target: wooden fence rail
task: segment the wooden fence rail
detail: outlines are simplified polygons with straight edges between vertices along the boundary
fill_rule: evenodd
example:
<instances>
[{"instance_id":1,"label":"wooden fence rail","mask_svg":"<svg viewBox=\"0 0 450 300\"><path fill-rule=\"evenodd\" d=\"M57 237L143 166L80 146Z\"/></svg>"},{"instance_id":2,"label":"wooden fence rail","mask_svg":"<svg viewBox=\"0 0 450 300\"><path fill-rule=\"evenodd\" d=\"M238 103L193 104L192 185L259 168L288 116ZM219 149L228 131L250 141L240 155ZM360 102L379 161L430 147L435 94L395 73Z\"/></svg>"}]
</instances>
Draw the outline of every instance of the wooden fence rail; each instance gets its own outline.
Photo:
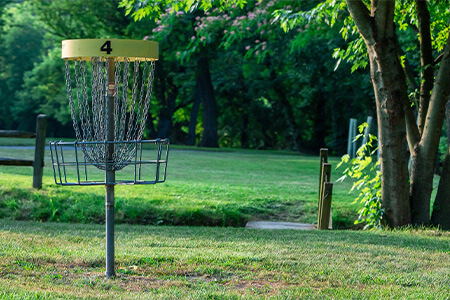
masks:
<instances>
[{"instance_id":1,"label":"wooden fence rail","mask_svg":"<svg viewBox=\"0 0 450 300\"><path fill-rule=\"evenodd\" d=\"M331 183L331 164L328 163L328 149L320 149L320 167L319 190L319 197L318 206L319 210L318 215L318 221L317 228L320 230L331 229L332 225L331 212L331 205L332 195L333 183Z\"/></svg>"},{"instance_id":2,"label":"wooden fence rail","mask_svg":"<svg viewBox=\"0 0 450 300\"><path fill-rule=\"evenodd\" d=\"M46 115L41 114L37 116L36 127L36 133L18 131L4 130L0 130L0 137L29 138L36 138L35 143L35 151L34 160L30 160L11 158L6 158L0 157L0 165L30 166L33 166L33 188L42 189L42 181L44 162L45 145L46 129L47 119Z\"/></svg>"}]
</instances>

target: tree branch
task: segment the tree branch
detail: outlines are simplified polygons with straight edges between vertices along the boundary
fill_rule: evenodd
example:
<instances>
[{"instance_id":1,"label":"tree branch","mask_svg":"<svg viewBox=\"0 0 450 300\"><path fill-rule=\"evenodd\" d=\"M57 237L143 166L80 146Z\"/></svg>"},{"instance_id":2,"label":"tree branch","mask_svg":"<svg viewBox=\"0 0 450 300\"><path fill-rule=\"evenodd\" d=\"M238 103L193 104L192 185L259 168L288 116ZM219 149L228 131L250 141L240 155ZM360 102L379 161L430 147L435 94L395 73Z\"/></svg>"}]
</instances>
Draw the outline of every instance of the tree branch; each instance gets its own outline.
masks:
<instances>
[{"instance_id":1,"label":"tree branch","mask_svg":"<svg viewBox=\"0 0 450 300\"><path fill-rule=\"evenodd\" d=\"M438 73L436 77L435 83L431 97L425 125L420 144L421 143L431 156L432 154L433 146L437 147L439 140L445 115L445 107L450 95L450 86L448 83L450 80L450 33L449 33Z\"/></svg>"},{"instance_id":2,"label":"tree branch","mask_svg":"<svg viewBox=\"0 0 450 300\"><path fill-rule=\"evenodd\" d=\"M394 21L395 7L395 1L385 0L372 0L371 5L371 16L374 17L375 22L376 26L376 33L379 38L384 38L387 33L394 33L394 24L393 19Z\"/></svg>"},{"instance_id":3,"label":"tree branch","mask_svg":"<svg viewBox=\"0 0 450 300\"><path fill-rule=\"evenodd\" d=\"M442 54L438 55L438 57L433 61L432 65L435 66L440 63L443 57L444 53L440 53Z\"/></svg>"},{"instance_id":4,"label":"tree branch","mask_svg":"<svg viewBox=\"0 0 450 300\"><path fill-rule=\"evenodd\" d=\"M363 2L360 0L346 0L348 10L357 27L359 32L367 43L371 44L375 44L375 41L373 37L372 19L370 15L370 12Z\"/></svg>"},{"instance_id":5,"label":"tree branch","mask_svg":"<svg viewBox=\"0 0 450 300\"><path fill-rule=\"evenodd\" d=\"M429 105L431 90L433 89L434 81L434 74L431 36L430 27L430 13L429 13L426 1L420 0L415 0L416 9L418 17L418 22L421 63L421 84L420 89L419 112L419 119L418 124L420 133L422 134Z\"/></svg>"},{"instance_id":6,"label":"tree branch","mask_svg":"<svg viewBox=\"0 0 450 300\"><path fill-rule=\"evenodd\" d=\"M408 147L413 154L415 145L420 142L420 135L417 124L416 125L416 120L413 109L408 101L403 101L402 100L405 114L405 118L407 137ZM407 60L405 58L405 65L403 68L406 78L412 90L416 90L417 88L412 68ZM396 40L396 44L397 52L399 57L405 55L397 39ZM417 97L415 97L415 103L417 107L418 101Z\"/></svg>"}]
</instances>

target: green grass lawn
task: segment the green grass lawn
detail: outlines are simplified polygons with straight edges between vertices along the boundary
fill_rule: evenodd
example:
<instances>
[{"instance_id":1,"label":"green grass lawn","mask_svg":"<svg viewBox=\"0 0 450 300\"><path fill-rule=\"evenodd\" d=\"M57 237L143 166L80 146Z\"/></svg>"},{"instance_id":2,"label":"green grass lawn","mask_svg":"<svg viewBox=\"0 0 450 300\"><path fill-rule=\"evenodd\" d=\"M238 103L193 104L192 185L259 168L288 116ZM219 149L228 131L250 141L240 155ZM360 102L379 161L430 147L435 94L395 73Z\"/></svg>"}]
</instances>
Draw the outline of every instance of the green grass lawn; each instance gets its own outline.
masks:
<instances>
[{"instance_id":1,"label":"green grass lawn","mask_svg":"<svg viewBox=\"0 0 450 300\"><path fill-rule=\"evenodd\" d=\"M235 299L268 298L291 299L305 298L362 299L448 299L450 292L450 233L429 230L369 232L365 231L330 231L256 230L241 228L145 226L123 224L116 226L116 263L117 277L113 279L104 279L104 227L99 225L23 222L0 219L0 299L45 299L50 298L77 299L81 298L126 299L153 298L174 299Z\"/></svg>"},{"instance_id":2,"label":"green grass lawn","mask_svg":"<svg viewBox=\"0 0 450 300\"><path fill-rule=\"evenodd\" d=\"M82 298L119 299L218 299L265 298L296 299L300 298L367 299L391 298L398 299L448 299L450 294L450 233L434 230L412 230L375 232L355 231L323 231L261 230L215 226L243 226L247 220L277 220L315 223L317 218L318 158L284 151L224 150L210 150L176 146L170 154L167 183L153 186L116 186L116 224L116 264L117 278L105 279L105 226L94 223L104 223L104 187L68 187L54 185L48 150L45 164L43 190L31 189L31 167L0 167L0 299L77 299ZM350 226L357 213L358 206L351 204L355 195L348 194L351 182L334 185L332 209L334 226ZM0 148L0 156L33 159L33 149ZM150 225L211 225L207 227L193 226L154 226ZM332 178L337 179L340 173L333 168ZM125 169L120 176L130 176L130 171ZM332 158L331 162L335 167L339 159Z\"/></svg>"},{"instance_id":3,"label":"green grass lawn","mask_svg":"<svg viewBox=\"0 0 450 300\"><path fill-rule=\"evenodd\" d=\"M185 147L175 147L170 151L167 180L164 184L139 186L117 186L115 194L116 200L116 221L120 223L141 224L234 226L243 226L249 220L275 220L316 223L317 215L318 180L319 164L318 157L301 155L292 152L280 151L234 150L208 150ZM46 151L43 189L39 191L31 189L32 167L0 166L0 218L27 220L96 223L104 223L104 187L55 186L50 162L49 151ZM349 195L350 182L335 184L333 194L333 219L335 228L350 227L357 214L358 206L351 204L355 195ZM0 148L0 156L28 158L33 160L33 149ZM338 158L332 158L333 169L332 178L338 179L340 171L333 170L338 163ZM131 176L130 171L125 170L117 173L121 177ZM0 139L10 146L14 142L6 139ZM20 144L25 145L33 140L21 140Z\"/></svg>"}]
</instances>

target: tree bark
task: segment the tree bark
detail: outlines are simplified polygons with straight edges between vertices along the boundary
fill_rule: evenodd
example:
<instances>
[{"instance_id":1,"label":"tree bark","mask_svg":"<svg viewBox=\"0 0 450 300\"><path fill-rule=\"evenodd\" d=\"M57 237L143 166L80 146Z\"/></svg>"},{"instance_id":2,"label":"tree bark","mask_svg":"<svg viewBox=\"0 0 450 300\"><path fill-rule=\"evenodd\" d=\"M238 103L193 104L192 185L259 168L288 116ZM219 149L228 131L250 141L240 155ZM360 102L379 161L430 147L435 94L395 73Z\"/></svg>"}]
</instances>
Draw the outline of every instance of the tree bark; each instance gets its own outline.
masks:
<instances>
[{"instance_id":1,"label":"tree bark","mask_svg":"<svg viewBox=\"0 0 450 300\"><path fill-rule=\"evenodd\" d=\"M420 93L418 126L420 134L422 134L425 125L427 112L429 105L431 90L433 89L434 81L434 70L433 63L434 61L432 51L432 45L430 27L430 13L429 13L426 1L420 0L415 0L416 9L418 18L419 39L421 60L421 79Z\"/></svg>"},{"instance_id":2,"label":"tree bark","mask_svg":"<svg viewBox=\"0 0 450 300\"><path fill-rule=\"evenodd\" d=\"M446 154L442 173L441 178L439 182L438 190L433 208L433 211L431 219L431 223L436 226L440 226L445 229L450 229L450 147L449 147Z\"/></svg>"},{"instance_id":3,"label":"tree bark","mask_svg":"<svg viewBox=\"0 0 450 300\"><path fill-rule=\"evenodd\" d=\"M199 83L200 92L203 102L203 123L204 129L202 139L200 146L205 147L218 147L217 120L217 112L216 103L213 86L212 85L208 58L205 56L201 56L197 61L197 79Z\"/></svg>"},{"instance_id":4,"label":"tree bark","mask_svg":"<svg viewBox=\"0 0 450 300\"><path fill-rule=\"evenodd\" d=\"M173 115L175 111L176 106L175 103L178 93L178 89L174 87L173 88L169 93L167 97L167 101L166 105L162 110L160 114L160 121L158 125L158 132L157 136L160 138L164 138L169 137L172 126L172 121Z\"/></svg>"},{"instance_id":5,"label":"tree bark","mask_svg":"<svg viewBox=\"0 0 450 300\"><path fill-rule=\"evenodd\" d=\"M406 225L411 222L410 207L409 203L408 164L405 117L402 102L398 97L407 97L404 75L400 67L400 63L396 54L392 55L391 43L387 41L369 49L369 55L371 66L371 75L375 93L379 131L381 168L382 176L382 199L385 210L385 220L390 226L395 227Z\"/></svg>"},{"instance_id":6,"label":"tree bark","mask_svg":"<svg viewBox=\"0 0 450 300\"><path fill-rule=\"evenodd\" d=\"M194 146L196 142L196 130L198 114L201 101L199 84L198 81L197 82L194 94L193 105L191 110L189 123L187 139L186 140L186 145Z\"/></svg>"},{"instance_id":7,"label":"tree bark","mask_svg":"<svg viewBox=\"0 0 450 300\"><path fill-rule=\"evenodd\" d=\"M242 118L242 123L240 140L241 144L241 148L247 149L248 147L249 149L248 131L249 119L249 114L246 107L243 109ZM244 105L248 105L249 103L249 101L244 101Z\"/></svg>"},{"instance_id":8,"label":"tree bark","mask_svg":"<svg viewBox=\"0 0 450 300\"><path fill-rule=\"evenodd\" d=\"M415 225L429 224L430 218L430 202L434 172L434 165L438 150L440 137L442 132L442 128L445 117L445 108L450 92L450 86L448 83L450 80L450 35L440 64L439 72L436 77L432 94L429 102L429 106L426 117L426 121L420 142L414 148L414 152L412 156L411 189L411 199L412 221Z\"/></svg>"},{"instance_id":9,"label":"tree bark","mask_svg":"<svg viewBox=\"0 0 450 300\"><path fill-rule=\"evenodd\" d=\"M406 80L399 60L397 55L395 29L393 24L394 10L394 1L372 1L371 13L361 1L347 0L348 9L360 33L364 39L369 54L371 78L375 94L381 149L380 154L382 178L381 187L383 206L385 210L385 220L388 225L395 227L406 225L410 223L411 219L409 198L408 167L405 114L404 105L408 100L406 88Z\"/></svg>"},{"instance_id":10,"label":"tree bark","mask_svg":"<svg viewBox=\"0 0 450 300\"><path fill-rule=\"evenodd\" d=\"M450 147L450 96L447 103L446 116L447 124L447 146Z\"/></svg>"}]
</instances>

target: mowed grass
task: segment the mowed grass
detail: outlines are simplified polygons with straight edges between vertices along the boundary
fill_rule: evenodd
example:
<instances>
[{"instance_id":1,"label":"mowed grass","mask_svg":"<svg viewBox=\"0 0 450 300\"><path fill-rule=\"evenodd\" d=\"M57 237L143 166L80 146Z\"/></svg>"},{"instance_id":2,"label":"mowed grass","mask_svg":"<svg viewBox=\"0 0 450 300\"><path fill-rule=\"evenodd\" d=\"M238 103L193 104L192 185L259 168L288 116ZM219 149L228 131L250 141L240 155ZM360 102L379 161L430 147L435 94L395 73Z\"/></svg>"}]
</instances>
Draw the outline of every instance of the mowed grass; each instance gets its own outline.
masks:
<instances>
[{"instance_id":1,"label":"mowed grass","mask_svg":"<svg viewBox=\"0 0 450 300\"><path fill-rule=\"evenodd\" d=\"M319 161L318 157L301 155L292 152L243 150L210 150L174 147L170 152L166 183L156 185L116 186L115 192L116 206L116 223L174 225L244 226L248 220L273 220L317 223L317 209ZM104 223L104 187L57 186L54 182L49 151L46 151L43 189L38 191L31 188L32 176L32 167L0 166L0 218L10 218L19 220L58 221L65 222ZM355 195L349 195L350 182L342 184L335 184L333 194L333 219L335 228L350 227L357 216L358 206L351 204ZM20 148L0 148L0 156L7 157L33 158L33 150ZM340 171L335 170L338 159L332 158L333 169L332 178L338 179ZM125 170L117 173L121 177L132 177L132 170ZM9 145L14 144L6 139Z\"/></svg>"},{"instance_id":2,"label":"mowed grass","mask_svg":"<svg viewBox=\"0 0 450 300\"><path fill-rule=\"evenodd\" d=\"M0 298L13 299L77 299L81 298L104 299L118 298L123 299L242 299L263 298L296 299L300 298L367 299L448 299L450 292L450 236L449 232L410 230L377 232L355 231L330 231L256 230L241 228L150 226L128 225L124 224L116 226L116 263L117 277L113 279L104 279L104 227L100 225L25 222L0 220Z\"/></svg>"}]
</instances>

